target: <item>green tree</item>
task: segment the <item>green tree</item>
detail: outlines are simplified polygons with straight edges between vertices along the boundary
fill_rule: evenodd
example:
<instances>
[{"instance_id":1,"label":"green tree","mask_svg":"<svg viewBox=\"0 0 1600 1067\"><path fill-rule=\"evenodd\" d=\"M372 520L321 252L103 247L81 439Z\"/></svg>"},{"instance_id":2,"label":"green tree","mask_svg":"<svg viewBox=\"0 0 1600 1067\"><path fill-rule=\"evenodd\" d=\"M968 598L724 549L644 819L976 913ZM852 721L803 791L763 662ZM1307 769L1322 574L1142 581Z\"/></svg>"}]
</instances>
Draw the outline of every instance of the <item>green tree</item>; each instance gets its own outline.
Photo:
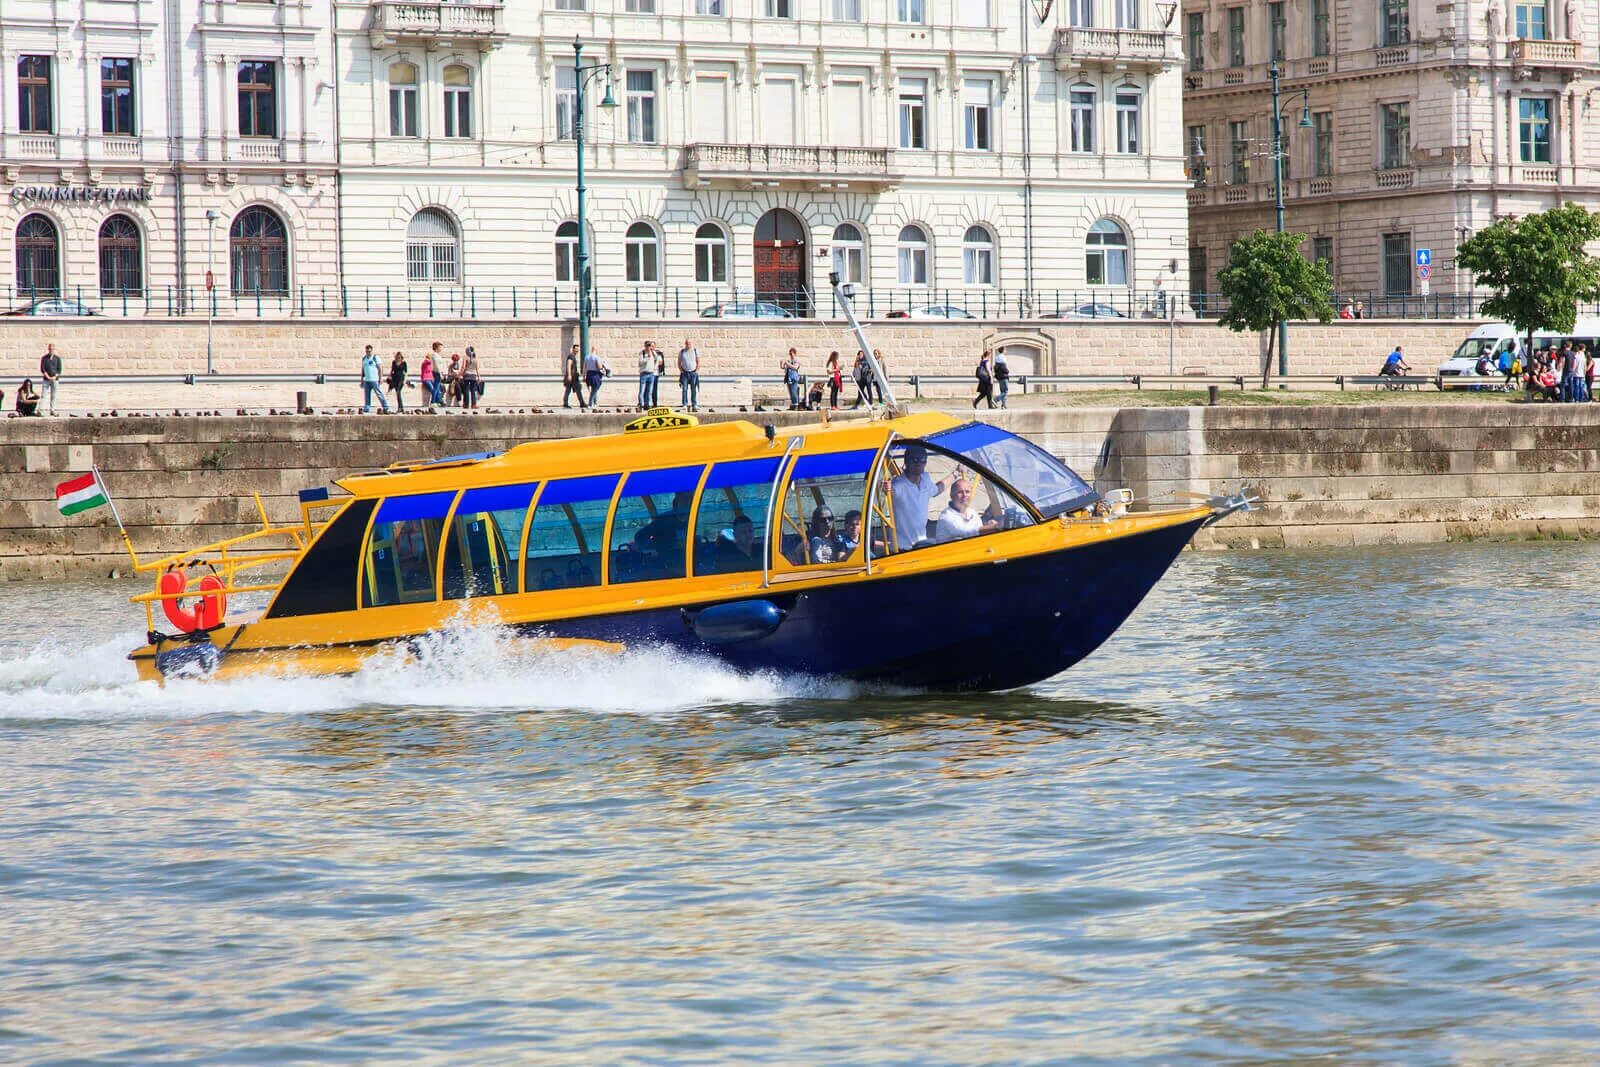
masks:
<instances>
[{"instance_id":1,"label":"green tree","mask_svg":"<svg viewBox=\"0 0 1600 1067\"><path fill-rule=\"evenodd\" d=\"M1476 284L1494 291L1479 307L1483 315L1512 324L1526 335L1530 352L1534 330L1569 331L1574 328L1579 302L1600 300L1600 260L1584 251L1586 245L1600 239L1600 216L1579 204L1569 203L1521 219L1500 219L1457 246L1456 265L1472 272Z\"/></svg>"},{"instance_id":2,"label":"green tree","mask_svg":"<svg viewBox=\"0 0 1600 1067\"><path fill-rule=\"evenodd\" d=\"M1235 331L1270 332L1262 370L1262 389L1268 386L1279 324L1294 319L1313 319L1328 323L1335 313L1331 301L1332 279L1325 262L1309 262L1299 251L1307 235L1257 231L1232 243L1227 266L1218 275L1218 288L1228 303L1228 311L1220 317L1219 324Z\"/></svg>"}]
</instances>

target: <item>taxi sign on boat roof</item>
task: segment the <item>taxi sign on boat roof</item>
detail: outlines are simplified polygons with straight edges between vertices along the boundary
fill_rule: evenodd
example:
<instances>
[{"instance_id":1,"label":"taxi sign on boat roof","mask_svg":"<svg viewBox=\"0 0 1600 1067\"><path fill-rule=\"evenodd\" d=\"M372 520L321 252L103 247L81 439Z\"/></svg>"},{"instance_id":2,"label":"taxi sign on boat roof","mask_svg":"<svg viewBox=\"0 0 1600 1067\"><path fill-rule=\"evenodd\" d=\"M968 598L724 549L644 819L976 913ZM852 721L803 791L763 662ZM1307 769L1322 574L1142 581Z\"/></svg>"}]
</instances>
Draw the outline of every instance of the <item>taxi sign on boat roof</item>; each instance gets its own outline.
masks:
<instances>
[{"instance_id":1,"label":"taxi sign on boat roof","mask_svg":"<svg viewBox=\"0 0 1600 1067\"><path fill-rule=\"evenodd\" d=\"M694 427L699 425L699 421L696 417L675 412L669 408L662 407L649 409L646 414L626 424L623 429L625 433Z\"/></svg>"}]
</instances>

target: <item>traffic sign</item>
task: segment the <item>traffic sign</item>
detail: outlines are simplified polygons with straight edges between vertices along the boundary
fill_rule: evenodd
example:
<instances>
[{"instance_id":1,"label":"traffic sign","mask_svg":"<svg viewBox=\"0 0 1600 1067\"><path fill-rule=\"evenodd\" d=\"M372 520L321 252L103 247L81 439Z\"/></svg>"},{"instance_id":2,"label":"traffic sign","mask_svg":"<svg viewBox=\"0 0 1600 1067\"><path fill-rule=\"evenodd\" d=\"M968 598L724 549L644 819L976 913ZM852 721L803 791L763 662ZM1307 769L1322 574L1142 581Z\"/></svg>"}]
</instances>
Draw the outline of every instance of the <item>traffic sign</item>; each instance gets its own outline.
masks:
<instances>
[{"instance_id":1,"label":"traffic sign","mask_svg":"<svg viewBox=\"0 0 1600 1067\"><path fill-rule=\"evenodd\" d=\"M1431 276L1431 267L1425 264L1417 267L1417 272L1419 279L1426 281Z\"/></svg>"},{"instance_id":2,"label":"traffic sign","mask_svg":"<svg viewBox=\"0 0 1600 1067\"><path fill-rule=\"evenodd\" d=\"M1431 266L1431 249L1425 248L1417 248L1415 251L1415 265L1420 268Z\"/></svg>"},{"instance_id":3,"label":"traffic sign","mask_svg":"<svg viewBox=\"0 0 1600 1067\"><path fill-rule=\"evenodd\" d=\"M1425 278L1421 280L1419 290L1419 295L1425 297L1430 295L1430 288L1429 281Z\"/></svg>"}]
</instances>

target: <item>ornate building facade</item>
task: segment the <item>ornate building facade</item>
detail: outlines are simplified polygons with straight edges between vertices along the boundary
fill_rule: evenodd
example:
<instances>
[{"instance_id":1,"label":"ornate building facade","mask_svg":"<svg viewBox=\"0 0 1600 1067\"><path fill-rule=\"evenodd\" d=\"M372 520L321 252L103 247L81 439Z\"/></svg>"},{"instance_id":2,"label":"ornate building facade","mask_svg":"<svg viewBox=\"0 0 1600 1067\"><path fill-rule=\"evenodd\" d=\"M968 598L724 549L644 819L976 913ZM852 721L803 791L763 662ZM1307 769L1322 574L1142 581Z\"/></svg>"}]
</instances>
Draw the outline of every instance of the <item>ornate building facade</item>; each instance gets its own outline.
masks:
<instances>
[{"instance_id":1,"label":"ornate building facade","mask_svg":"<svg viewBox=\"0 0 1600 1067\"><path fill-rule=\"evenodd\" d=\"M1431 252L1429 290L1441 296L1468 296L1472 279L1455 269L1453 250L1462 239L1501 216L1529 214L1569 200L1600 203L1600 23L1595 0L1469 0L1425 5L1402 0L1185 0L1180 24L1185 44L1185 138L1191 177L1191 287L1211 290L1234 238L1275 225L1271 68L1280 68L1286 229L1309 235L1306 255L1329 260L1338 289L1382 301L1422 295L1416 252Z\"/></svg>"}]
</instances>

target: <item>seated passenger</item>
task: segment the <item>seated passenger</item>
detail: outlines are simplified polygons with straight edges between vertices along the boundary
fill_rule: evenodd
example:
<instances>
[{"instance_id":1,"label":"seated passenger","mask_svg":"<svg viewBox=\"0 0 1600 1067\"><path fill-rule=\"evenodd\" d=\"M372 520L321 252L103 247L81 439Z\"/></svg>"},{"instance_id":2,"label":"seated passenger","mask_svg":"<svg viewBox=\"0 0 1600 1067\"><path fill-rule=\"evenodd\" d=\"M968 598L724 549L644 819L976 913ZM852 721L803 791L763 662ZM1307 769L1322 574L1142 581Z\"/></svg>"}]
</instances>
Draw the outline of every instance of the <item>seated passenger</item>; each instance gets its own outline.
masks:
<instances>
[{"instance_id":1,"label":"seated passenger","mask_svg":"<svg viewBox=\"0 0 1600 1067\"><path fill-rule=\"evenodd\" d=\"M850 558L859 548L862 536L862 516L860 511L852 509L845 516L843 532L837 537L836 542L839 554L837 558L841 560Z\"/></svg>"},{"instance_id":2,"label":"seated passenger","mask_svg":"<svg viewBox=\"0 0 1600 1067\"><path fill-rule=\"evenodd\" d=\"M723 572L761 568L760 552L755 543L752 520L748 516L741 514L735 517L731 525L731 538L723 536L718 538L716 545L716 570Z\"/></svg>"},{"instance_id":3,"label":"seated passenger","mask_svg":"<svg viewBox=\"0 0 1600 1067\"><path fill-rule=\"evenodd\" d=\"M546 567L541 570L539 589L544 590L549 590L561 588L562 584L558 574L554 568Z\"/></svg>"},{"instance_id":4,"label":"seated passenger","mask_svg":"<svg viewBox=\"0 0 1600 1067\"><path fill-rule=\"evenodd\" d=\"M813 564L834 562L837 557L838 546L833 527L834 517L828 505L819 505L813 512L808 533L808 562Z\"/></svg>"},{"instance_id":5,"label":"seated passenger","mask_svg":"<svg viewBox=\"0 0 1600 1067\"><path fill-rule=\"evenodd\" d=\"M903 459L903 471L892 480L891 487L897 550L904 551L927 539L927 524L931 502L945 486L944 480L936 482L926 473L927 451L921 446L913 444L906 447Z\"/></svg>"},{"instance_id":6,"label":"seated passenger","mask_svg":"<svg viewBox=\"0 0 1600 1067\"><path fill-rule=\"evenodd\" d=\"M965 479L958 478L951 487L949 504L940 515L936 527L936 541L940 544L994 531L1000 528L998 520L981 518L972 508L973 485Z\"/></svg>"},{"instance_id":7,"label":"seated passenger","mask_svg":"<svg viewBox=\"0 0 1600 1067\"><path fill-rule=\"evenodd\" d=\"M592 568L583 559L575 558L568 562L566 585L570 587L582 587L597 584Z\"/></svg>"}]
</instances>

